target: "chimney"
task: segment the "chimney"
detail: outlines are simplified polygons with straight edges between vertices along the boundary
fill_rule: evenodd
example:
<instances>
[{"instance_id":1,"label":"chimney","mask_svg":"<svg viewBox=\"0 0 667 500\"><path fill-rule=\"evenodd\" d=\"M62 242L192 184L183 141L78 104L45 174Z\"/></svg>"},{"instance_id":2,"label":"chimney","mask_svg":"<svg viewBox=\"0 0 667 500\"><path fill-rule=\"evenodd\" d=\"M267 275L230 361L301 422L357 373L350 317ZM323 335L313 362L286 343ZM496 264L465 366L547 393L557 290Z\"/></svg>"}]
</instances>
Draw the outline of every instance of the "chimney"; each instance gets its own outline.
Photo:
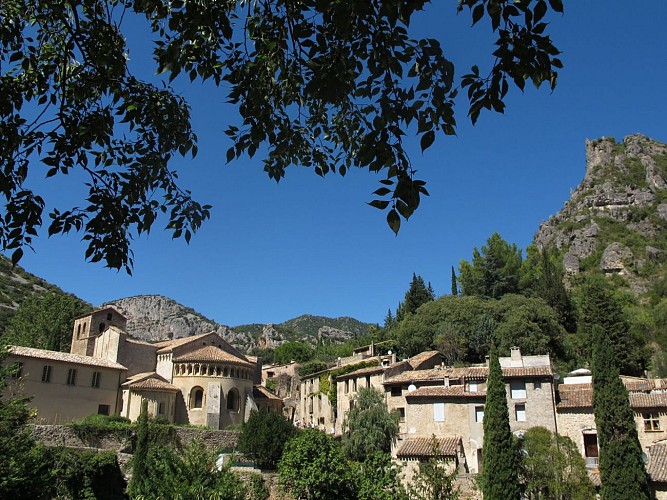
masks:
<instances>
[{"instance_id":1,"label":"chimney","mask_svg":"<svg viewBox=\"0 0 667 500\"><path fill-rule=\"evenodd\" d=\"M520 348L515 346L510 348L511 354L510 359L511 357L511 366L518 367L516 366L520 367L523 366L522 356L521 353Z\"/></svg>"},{"instance_id":2,"label":"chimney","mask_svg":"<svg viewBox=\"0 0 667 500\"><path fill-rule=\"evenodd\" d=\"M450 387L450 380L449 376L445 376L444 379L444 386L446 387Z\"/></svg>"}]
</instances>

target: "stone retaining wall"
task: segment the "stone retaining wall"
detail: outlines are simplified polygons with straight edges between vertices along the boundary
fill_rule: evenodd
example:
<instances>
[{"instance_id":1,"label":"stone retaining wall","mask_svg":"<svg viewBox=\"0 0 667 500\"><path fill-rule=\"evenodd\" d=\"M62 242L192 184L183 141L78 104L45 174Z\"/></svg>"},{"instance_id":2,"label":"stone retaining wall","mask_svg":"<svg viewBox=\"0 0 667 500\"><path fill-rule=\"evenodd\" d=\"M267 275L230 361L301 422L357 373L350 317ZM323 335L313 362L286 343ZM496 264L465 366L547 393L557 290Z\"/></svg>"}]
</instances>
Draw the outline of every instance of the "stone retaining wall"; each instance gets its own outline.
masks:
<instances>
[{"instance_id":1,"label":"stone retaining wall","mask_svg":"<svg viewBox=\"0 0 667 500\"><path fill-rule=\"evenodd\" d=\"M95 448L119 451L130 450L130 440L127 431L119 430L108 431L98 436L94 436L84 439L80 438L71 427L60 425L33 425L33 432L35 439L41 444L52 447L61 446L75 448ZM235 431L221 431L190 428L180 428L176 427L175 431L178 438L183 445L188 444L198 437L209 450L216 451L221 448L235 449L237 445L239 432Z\"/></svg>"}]
</instances>

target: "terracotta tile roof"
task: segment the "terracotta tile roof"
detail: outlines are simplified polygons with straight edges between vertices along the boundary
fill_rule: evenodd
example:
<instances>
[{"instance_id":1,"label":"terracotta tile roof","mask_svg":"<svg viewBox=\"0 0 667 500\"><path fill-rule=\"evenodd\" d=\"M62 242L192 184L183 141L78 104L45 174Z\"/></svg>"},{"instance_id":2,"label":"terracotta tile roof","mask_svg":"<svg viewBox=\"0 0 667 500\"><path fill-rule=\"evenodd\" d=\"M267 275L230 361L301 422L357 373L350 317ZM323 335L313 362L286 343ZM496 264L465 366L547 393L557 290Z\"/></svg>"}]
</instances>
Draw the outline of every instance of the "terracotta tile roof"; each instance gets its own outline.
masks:
<instances>
[{"instance_id":1,"label":"terracotta tile roof","mask_svg":"<svg viewBox=\"0 0 667 500\"><path fill-rule=\"evenodd\" d=\"M35 358L91 366L116 369L119 370L127 370L127 368L121 364L104 359L90 356L85 356L74 354L33 348L18 346L8 346L9 351L16 356Z\"/></svg>"},{"instance_id":2,"label":"terracotta tile roof","mask_svg":"<svg viewBox=\"0 0 667 500\"><path fill-rule=\"evenodd\" d=\"M643 393L630 393L629 396L630 404L633 409L648 408L667 408L667 393L653 393L649 394Z\"/></svg>"},{"instance_id":3,"label":"terracotta tile roof","mask_svg":"<svg viewBox=\"0 0 667 500\"><path fill-rule=\"evenodd\" d=\"M339 375L335 380L343 380L357 377L365 375L377 374L382 373L385 369L385 367L379 366L370 367L362 368L358 370L345 374Z\"/></svg>"},{"instance_id":4,"label":"terracotta tile roof","mask_svg":"<svg viewBox=\"0 0 667 500\"><path fill-rule=\"evenodd\" d=\"M396 384L401 384L424 381L435 381L437 380L444 381L444 377L450 376L451 370L438 368L436 369L406 371L389 378L382 383L387 385Z\"/></svg>"},{"instance_id":5,"label":"terracotta tile roof","mask_svg":"<svg viewBox=\"0 0 667 500\"><path fill-rule=\"evenodd\" d=\"M440 354L439 351L426 351L416 355L412 357L407 360L410 365L411 365L413 369L417 370L421 368L424 363L436 357L440 358ZM440 362L440 359L437 360Z\"/></svg>"},{"instance_id":6,"label":"terracotta tile roof","mask_svg":"<svg viewBox=\"0 0 667 500\"><path fill-rule=\"evenodd\" d=\"M433 449L433 438L420 437L418 438L409 438L404 441L397 453L397 457L401 458L414 457L432 457L436 456ZM452 437L439 438L435 439L438 448L439 456L456 456L461 444L461 438L458 436L450 436Z\"/></svg>"},{"instance_id":7,"label":"terracotta tile roof","mask_svg":"<svg viewBox=\"0 0 667 500\"><path fill-rule=\"evenodd\" d=\"M567 391L588 390L592 390L592 383L578 383L576 384L561 384L557 387L559 392Z\"/></svg>"},{"instance_id":8,"label":"terracotta tile roof","mask_svg":"<svg viewBox=\"0 0 667 500\"><path fill-rule=\"evenodd\" d=\"M158 347L162 353L171 352L175 348L184 345L202 338L208 335L211 335L211 332L207 333L185 337L176 339L157 342L154 345Z\"/></svg>"},{"instance_id":9,"label":"terracotta tile roof","mask_svg":"<svg viewBox=\"0 0 667 500\"><path fill-rule=\"evenodd\" d=\"M581 390L575 390L559 391L560 401L557 405L557 409L580 408L592 408L592 399L593 391L590 389L585 389Z\"/></svg>"},{"instance_id":10,"label":"terracotta tile roof","mask_svg":"<svg viewBox=\"0 0 667 500\"><path fill-rule=\"evenodd\" d=\"M648 460L647 471L652 481L657 482L667 482L667 443L658 443L649 447L648 452Z\"/></svg>"},{"instance_id":11,"label":"terracotta tile roof","mask_svg":"<svg viewBox=\"0 0 667 500\"><path fill-rule=\"evenodd\" d=\"M173 392L178 392L179 390L177 387L171 384L158 375L154 374L155 375L136 382L132 382L126 385L131 389L134 390L151 390Z\"/></svg>"},{"instance_id":12,"label":"terracotta tile roof","mask_svg":"<svg viewBox=\"0 0 667 500\"><path fill-rule=\"evenodd\" d=\"M464 397L473 398L478 398L485 399L486 395L486 392L473 392L465 391L464 385L457 385L448 387L442 386L432 386L422 387L414 391L407 393L405 397L407 398L430 397L434 397L447 398L445 397L456 398Z\"/></svg>"},{"instance_id":13,"label":"terracotta tile roof","mask_svg":"<svg viewBox=\"0 0 667 500\"><path fill-rule=\"evenodd\" d=\"M278 401L282 401L283 400L271 392L266 388L262 386L253 386L253 397L256 399L266 399Z\"/></svg>"},{"instance_id":14,"label":"terracotta tile roof","mask_svg":"<svg viewBox=\"0 0 667 500\"><path fill-rule=\"evenodd\" d=\"M176 362L221 362L232 363L250 367L254 367L254 365L248 361L240 358L220 348L213 346L205 346L190 352L183 354L173 359Z\"/></svg>"}]
</instances>

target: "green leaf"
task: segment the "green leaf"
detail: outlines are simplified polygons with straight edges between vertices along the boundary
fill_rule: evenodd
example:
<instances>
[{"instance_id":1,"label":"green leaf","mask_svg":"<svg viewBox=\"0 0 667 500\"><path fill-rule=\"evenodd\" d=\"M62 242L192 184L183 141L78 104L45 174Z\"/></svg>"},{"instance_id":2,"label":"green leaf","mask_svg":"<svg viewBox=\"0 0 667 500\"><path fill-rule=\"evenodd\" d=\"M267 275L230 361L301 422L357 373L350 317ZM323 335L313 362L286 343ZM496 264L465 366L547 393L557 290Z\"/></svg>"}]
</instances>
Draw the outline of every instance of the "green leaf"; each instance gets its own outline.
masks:
<instances>
[{"instance_id":1,"label":"green leaf","mask_svg":"<svg viewBox=\"0 0 667 500\"><path fill-rule=\"evenodd\" d=\"M382 210L386 209L390 202L389 200L373 200L367 204L371 206Z\"/></svg>"},{"instance_id":2,"label":"green leaf","mask_svg":"<svg viewBox=\"0 0 667 500\"><path fill-rule=\"evenodd\" d=\"M387 217L387 222L392 231L397 235L400 228L401 223L400 221L400 217L398 213L394 208L388 212Z\"/></svg>"},{"instance_id":3,"label":"green leaf","mask_svg":"<svg viewBox=\"0 0 667 500\"><path fill-rule=\"evenodd\" d=\"M420 143L422 152L424 152L427 148L431 146L435 139L435 132L433 130L426 132L422 137L420 141Z\"/></svg>"}]
</instances>

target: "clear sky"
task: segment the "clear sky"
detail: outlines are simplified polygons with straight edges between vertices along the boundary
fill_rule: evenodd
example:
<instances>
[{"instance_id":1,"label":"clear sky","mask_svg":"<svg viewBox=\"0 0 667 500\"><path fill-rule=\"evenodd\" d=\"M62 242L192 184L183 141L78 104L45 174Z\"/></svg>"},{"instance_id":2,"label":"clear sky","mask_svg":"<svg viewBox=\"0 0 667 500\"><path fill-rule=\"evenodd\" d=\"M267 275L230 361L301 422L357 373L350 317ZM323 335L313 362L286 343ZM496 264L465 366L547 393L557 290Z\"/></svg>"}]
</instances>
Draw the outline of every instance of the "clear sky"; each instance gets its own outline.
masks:
<instances>
[{"instance_id":1,"label":"clear sky","mask_svg":"<svg viewBox=\"0 0 667 500\"><path fill-rule=\"evenodd\" d=\"M191 307L222 324L277 323L302 314L354 317L364 321L381 323L389 307L395 309L407 289L414 271L430 282L439 296L451 292L450 268L471 257L473 247L480 247L494 231L525 249L541 222L558 211L585 174L585 140L610 135L618 140L637 132L667 143L667 35L667 3L663 0L632 2L616 0L565 1L565 15L550 17L552 38L561 50L564 67L554 94L546 88L509 92L505 115L483 113L475 127L470 126L464 99L458 100L457 137L440 136L423 156L412 138L412 159L431 194L396 236L386 227L385 213L366 205L380 178L365 171L352 172L344 178L332 175L322 179L308 169L292 168L278 185L262 172L261 154L226 165L225 152L231 144L223 132L229 123L238 123L236 111L225 104L225 90L176 80L177 89L190 101L200 152L196 159L176 163L182 183L199 201L213 205L212 217L189 244L171 239L158 222L150 236L134 240L134 276L85 262L80 235L46 238L46 229L20 263L29 271L96 305L118 298L144 294L162 294ZM487 26L470 27L470 14L455 15L456 2L437 1L414 21L419 35L438 38L461 76L475 63L488 69L492 48ZM77 203L80 189L67 178L33 182L46 199ZM144 64L139 47L129 54L137 65ZM141 30L131 30L130 41L142 45Z\"/></svg>"}]
</instances>

